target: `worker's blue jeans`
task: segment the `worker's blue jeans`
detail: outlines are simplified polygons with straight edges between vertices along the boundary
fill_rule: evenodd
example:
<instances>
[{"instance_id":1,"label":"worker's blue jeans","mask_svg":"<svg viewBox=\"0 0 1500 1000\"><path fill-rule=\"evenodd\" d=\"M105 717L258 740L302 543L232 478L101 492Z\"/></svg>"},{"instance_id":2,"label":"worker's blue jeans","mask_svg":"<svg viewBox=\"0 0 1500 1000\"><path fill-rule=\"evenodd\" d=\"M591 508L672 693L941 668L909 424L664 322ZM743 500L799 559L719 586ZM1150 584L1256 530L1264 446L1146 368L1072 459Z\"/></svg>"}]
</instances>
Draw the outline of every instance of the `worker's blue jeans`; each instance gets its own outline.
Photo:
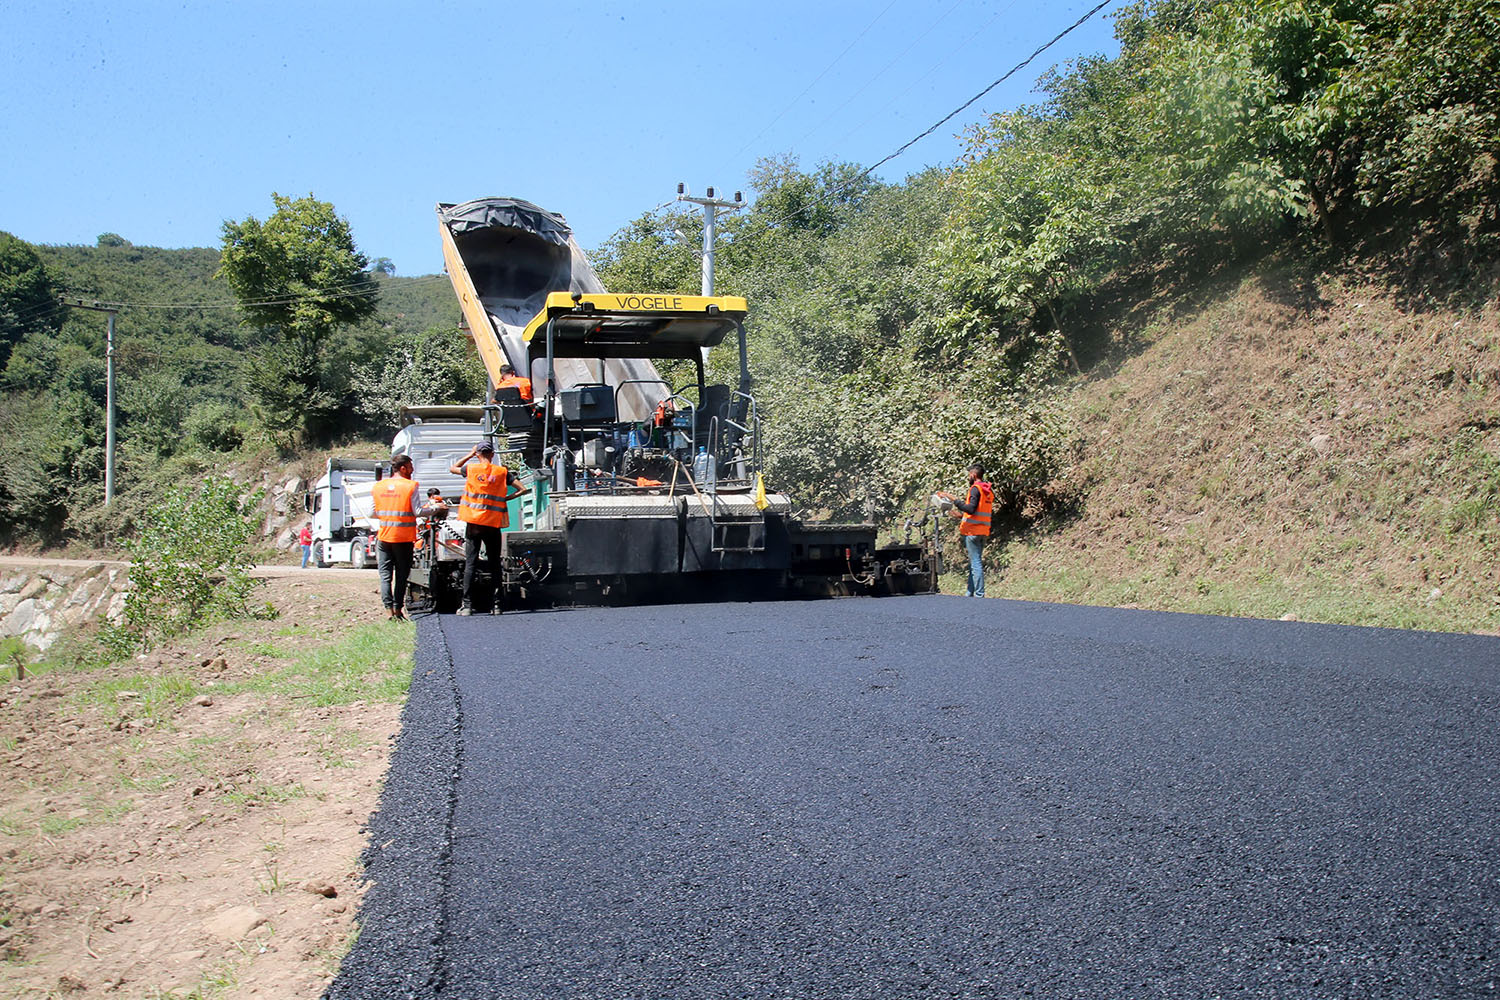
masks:
<instances>
[{"instance_id":1,"label":"worker's blue jeans","mask_svg":"<svg viewBox=\"0 0 1500 1000\"><path fill-rule=\"evenodd\" d=\"M983 537L974 535L962 535L962 540L969 559L969 564L966 596L983 598L985 597L983 571L981 556Z\"/></svg>"}]
</instances>

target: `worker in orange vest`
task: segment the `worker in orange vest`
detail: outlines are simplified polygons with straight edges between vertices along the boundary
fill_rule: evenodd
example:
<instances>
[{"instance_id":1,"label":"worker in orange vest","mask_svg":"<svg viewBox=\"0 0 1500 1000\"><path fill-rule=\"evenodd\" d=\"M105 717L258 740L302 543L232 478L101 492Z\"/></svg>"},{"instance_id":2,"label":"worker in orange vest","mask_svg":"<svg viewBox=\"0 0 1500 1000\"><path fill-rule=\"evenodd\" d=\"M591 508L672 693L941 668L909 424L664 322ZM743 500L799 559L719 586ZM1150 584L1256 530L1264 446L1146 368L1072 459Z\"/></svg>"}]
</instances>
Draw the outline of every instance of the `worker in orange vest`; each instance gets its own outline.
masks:
<instances>
[{"instance_id":1,"label":"worker in orange vest","mask_svg":"<svg viewBox=\"0 0 1500 1000\"><path fill-rule=\"evenodd\" d=\"M465 489L458 508L458 519L465 523L465 563L462 604L457 614L464 617L472 614L473 579L481 545L483 544L494 591L490 614L501 614L503 597L502 532L509 524L507 502L525 491L511 483L508 467L492 462L494 449L486 440L474 446L468 454L450 466L450 473L465 476Z\"/></svg>"},{"instance_id":2,"label":"worker in orange vest","mask_svg":"<svg viewBox=\"0 0 1500 1000\"><path fill-rule=\"evenodd\" d=\"M967 500L960 502L952 494L940 491L936 494L953 502L952 516L960 520L959 533L969 559L967 596L984 598L985 594L981 555L984 539L990 535L993 504L993 490L991 484L983 479L983 468L976 463L967 469L970 488Z\"/></svg>"},{"instance_id":3,"label":"worker in orange vest","mask_svg":"<svg viewBox=\"0 0 1500 1000\"><path fill-rule=\"evenodd\" d=\"M503 364L500 369L500 379L496 386L497 390L514 387L519 390L522 400L528 404L533 401L533 392L531 380L517 375L514 367L509 364Z\"/></svg>"},{"instance_id":4,"label":"worker in orange vest","mask_svg":"<svg viewBox=\"0 0 1500 1000\"><path fill-rule=\"evenodd\" d=\"M374 515L379 525L377 536L377 563L382 601L390 621L404 620L404 600L413 559L414 546L417 539L418 485L411 477L413 466L411 459L403 453L398 453L391 458L392 476L378 481L373 485L371 492Z\"/></svg>"}]
</instances>

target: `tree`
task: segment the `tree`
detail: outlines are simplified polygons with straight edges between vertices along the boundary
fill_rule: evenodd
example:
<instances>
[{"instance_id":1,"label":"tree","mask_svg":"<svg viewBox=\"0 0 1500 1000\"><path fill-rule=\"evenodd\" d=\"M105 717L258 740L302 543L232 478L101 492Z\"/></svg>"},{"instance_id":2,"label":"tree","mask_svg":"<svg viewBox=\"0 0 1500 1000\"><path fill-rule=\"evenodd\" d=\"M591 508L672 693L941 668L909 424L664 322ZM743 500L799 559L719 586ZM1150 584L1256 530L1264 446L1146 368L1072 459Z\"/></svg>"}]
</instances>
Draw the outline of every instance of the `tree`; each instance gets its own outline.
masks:
<instances>
[{"instance_id":1,"label":"tree","mask_svg":"<svg viewBox=\"0 0 1500 1000\"><path fill-rule=\"evenodd\" d=\"M323 348L334 329L374 315L379 285L367 268L368 260L355 247L348 221L337 215L332 205L310 196L295 200L273 193L276 211L263 223L252 216L241 222L224 222L221 264L215 276L225 280L239 302L246 324L265 328L271 335L246 383L258 403L261 422L285 446L299 437L317 437L331 429L343 402L344 374L327 369Z\"/></svg>"},{"instance_id":2,"label":"tree","mask_svg":"<svg viewBox=\"0 0 1500 1000\"><path fill-rule=\"evenodd\" d=\"M452 327L432 327L420 334L403 338L380 359L356 370L355 382L361 388L354 409L367 419L369 426L387 431L396 431L396 413L401 406L444 404L476 404L482 402L489 381L476 353L462 333Z\"/></svg>"},{"instance_id":3,"label":"tree","mask_svg":"<svg viewBox=\"0 0 1500 1000\"><path fill-rule=\"evenodd\" d=\"M25 337L34 333L55 332L61 324L63 316L52 281L36 252L29 244L5 232L0 232L0 369L6 363L14 346Z\"/></svg>"},{"instance_id":4,"label":"tree","mask_svg":"<svg viewBox=\"0 0 1500 1000\"><path fill-rule=\"evenodd\" d=\"M96 242L96 246L100 248L128 248L133 246L133 244L118 234L111 232L106 232L98 236Z\"/></svg>"}]
</instances>

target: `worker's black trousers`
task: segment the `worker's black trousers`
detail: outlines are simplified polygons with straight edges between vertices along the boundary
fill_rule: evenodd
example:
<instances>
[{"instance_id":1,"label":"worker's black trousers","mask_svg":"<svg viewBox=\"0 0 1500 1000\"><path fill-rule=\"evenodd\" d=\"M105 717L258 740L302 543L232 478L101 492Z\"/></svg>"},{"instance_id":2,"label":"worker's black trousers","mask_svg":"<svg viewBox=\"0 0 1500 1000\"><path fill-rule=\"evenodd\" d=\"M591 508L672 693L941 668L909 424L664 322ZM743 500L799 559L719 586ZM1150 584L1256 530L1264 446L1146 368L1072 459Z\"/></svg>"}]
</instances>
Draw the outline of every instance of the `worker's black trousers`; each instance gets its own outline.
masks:
<instances>
[{"instance_id":1,"label":"worker's black trousers","mask_svg":"<svg viewBox=\"0 0 1500 1000\"><path fill-rule=\"evenodd\" d=\"M503 573L501 556L503 533L501 528L467 523L465 527L466 532L465 549L465 568L463 582L463 606L472 608L473 582L481 544L485 549L488 570L494 591L493 601L496 608L501 607Z\"/></svg>"},{"instance_id":2,"label":"worker's black trousers","mask_svg":"<svg viewBox=\"0 0 1500 1000\"><path fill-rule=\"evenodd\" d=\"M414 543L377 541L377 568L379 576L382 602L387 610L402 609L413 559Z\"/></svg>"}]
</instances>

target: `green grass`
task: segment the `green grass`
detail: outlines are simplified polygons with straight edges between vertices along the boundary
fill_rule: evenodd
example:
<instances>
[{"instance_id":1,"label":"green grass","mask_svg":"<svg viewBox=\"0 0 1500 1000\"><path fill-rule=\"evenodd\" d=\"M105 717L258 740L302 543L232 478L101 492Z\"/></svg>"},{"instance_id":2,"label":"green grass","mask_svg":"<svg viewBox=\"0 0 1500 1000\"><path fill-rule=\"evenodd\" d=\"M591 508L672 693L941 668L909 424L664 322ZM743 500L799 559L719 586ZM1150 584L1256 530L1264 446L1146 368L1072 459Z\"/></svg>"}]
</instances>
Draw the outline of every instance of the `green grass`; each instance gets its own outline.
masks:
<instances>
[{"instance_id":1,"label":"green grass","mask_svg":"<svg viewBox=\"0 0 1500 1000\"><path fill-rule=\"evenodd\" d=\"M409 688L414 629L412 625L378 622L355 627L340 642L302 655L287 666L235 684L222 686L216 690L224 695L246 691L297 699L318 707L348 704L355 701L401 702Z\"/></svg>"},{"instance_id":2,"label":"green grass","mask_svg":"<svg viewBox=\"0 0 1500 1000\"><path fill-rule=\"evenodd\" d=\"M238 787L224 794L223 801L248 807L282 803L313 795L300 783L276 785L259 782L254 782L242 787Z\"/></svg>"},{"instance_id":3,"label":"green grass","mask_svg":"<svg viewBox=\"0 0 1500 1000\"><path fill-rule=\"evenodd\" d=\"M130 713L157 722L166 721L184 704L196 695L199 689L191 676L182 673L159 674L138 673L100 680L88 686L77 697L84 704L108 707L119 706L122 710L130 705L139 710ZM134 692L140 697L120 698L122 692Z\"/></svg>"}]
</instances>

